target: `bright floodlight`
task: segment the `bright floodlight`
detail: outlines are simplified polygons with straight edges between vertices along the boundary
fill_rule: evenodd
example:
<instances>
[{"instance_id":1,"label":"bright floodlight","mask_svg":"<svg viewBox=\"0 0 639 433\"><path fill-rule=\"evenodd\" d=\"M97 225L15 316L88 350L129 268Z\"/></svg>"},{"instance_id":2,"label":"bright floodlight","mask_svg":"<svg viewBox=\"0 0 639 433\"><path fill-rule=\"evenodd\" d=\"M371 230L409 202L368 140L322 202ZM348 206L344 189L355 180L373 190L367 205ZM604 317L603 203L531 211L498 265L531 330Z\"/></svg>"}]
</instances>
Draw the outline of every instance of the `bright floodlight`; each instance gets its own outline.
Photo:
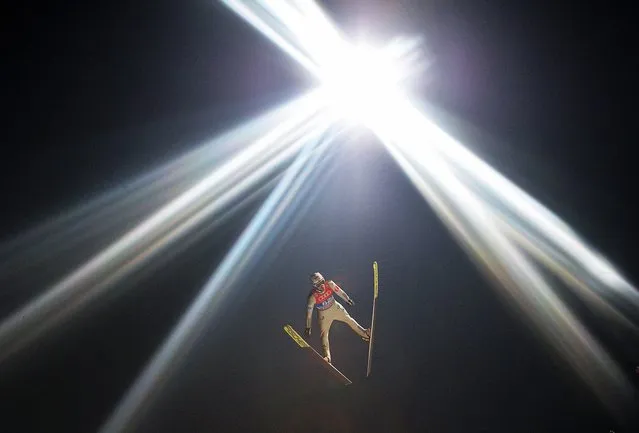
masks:
<instances>
[{"instance_id":1,"label":"bright floodlight","mask_svg":"<svg viewBox=\"0 0 639 433\"><path fill-rule=\"evenodd\" d=\"M345 43L335 50L334 56L330 64L322 65L321 78L328 103L337 111L340 116L353 122L371 126L388 117L393 111L390 107L395 106L405 98L401 89L402 81L414 72L403 58L407 45L392 44L382 49L376 49L367 45L352 45Z\"/></svg>"}]
</instances>

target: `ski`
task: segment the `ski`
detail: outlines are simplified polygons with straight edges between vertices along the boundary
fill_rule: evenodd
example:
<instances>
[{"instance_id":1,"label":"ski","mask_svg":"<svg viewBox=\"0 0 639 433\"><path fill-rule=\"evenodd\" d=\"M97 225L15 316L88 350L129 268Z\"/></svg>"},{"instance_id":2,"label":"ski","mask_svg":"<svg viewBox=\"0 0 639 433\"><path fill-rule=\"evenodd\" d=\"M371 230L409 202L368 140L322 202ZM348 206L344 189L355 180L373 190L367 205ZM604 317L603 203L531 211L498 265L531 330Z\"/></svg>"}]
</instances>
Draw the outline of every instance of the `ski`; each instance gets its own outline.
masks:
<instances>
[{"instance_id":1,"label":"ski","mask_svg":"<svg viewBox=\"0 0 639 433\"><path fill-rule=\"evenodd\" d=\"M367 365L367 370L366 377L369 377L371 372L372 356L374 333L375 316L376 308L376 304L378 296L378 265L376 261L373 264L373 286L374 294L372 311L371 326L371 330L369 342L368 358Z\"/></svg>"},{"instance_id":2,"label":"ski","mask_svg":"<svg viewBox=\"0 0 639 433\"><path fill-rule=\"evenodd\" d=\"M353 382L349 379L330 363L324 360L324 358L312 347L293 329L291 325L287 324L284 328L284 331L297 343L299 347L305 350L310 354L312 358L318 359L331 374L337 379L345 385L349 385Z\"/></svg>"}]
</instances>

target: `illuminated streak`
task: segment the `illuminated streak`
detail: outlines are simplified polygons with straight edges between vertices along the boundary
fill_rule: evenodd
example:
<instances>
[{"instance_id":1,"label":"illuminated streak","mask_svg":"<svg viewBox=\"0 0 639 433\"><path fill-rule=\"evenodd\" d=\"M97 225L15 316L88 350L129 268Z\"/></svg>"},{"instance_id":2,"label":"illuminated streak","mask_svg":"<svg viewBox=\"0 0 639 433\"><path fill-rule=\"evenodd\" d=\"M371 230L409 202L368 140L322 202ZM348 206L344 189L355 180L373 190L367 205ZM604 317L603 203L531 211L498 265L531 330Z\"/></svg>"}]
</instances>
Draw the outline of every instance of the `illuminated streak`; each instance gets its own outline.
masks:
<instances>
[{"instance_id":1,"label":"illuminated streak","mask_svg":"<svg viewBox=\"0 0 639 433\"><path fill-rule=\"evenodd\" d=\"M599 314L603 314L609 319L613 319L627 328L635 332L639 331L636 325L592 289L597 287L602 294L606 293L603 287L598 287L601 283L590 277L586 274L583 268L577 265L567 257L559 254L556 250L523 229L516 229L512 226L512 222L506 222L502 220L503 229L506 234L541 263L542 263L569 286L577 290L577 294L587 301L592 308L596 309Z\"/></svg>"},{"instance_id":2,"label":"illuminated streak","mask_svg":"<svg viewBox=\"0 0 639 433\"><path fill-rule=\"evenodd\" d=\"M636 307L639 306L639 295L633 287L621 277L617 271L602 258L586 246L568 226L548 210L454 140L407 103L399 101L391 112L406 120L397 126L379 119L371 127L378 135L392 135L409 150L411 158L427 158L419 153L440 154L466 185L490 203L495 210L504 216L504 221L517 225L517 230L525 230L530 237L529 241L543 242L546 248L552 248L554 256L575 262L583 276L587 273L594 284L590 284L591 289L598 289L601 295L613 295L612 289L627 302ZM422 142L415 139L421 136ZM521 245L528 246L530 242Z\"/></svg>"},{"instance_id":3,"label":"illuminated streak","mask_svg":"<svg viewBox=\"0 0 639 433\"><path fill-rule=\"evenodd\" d=\"M412 146L410 150L414 158L427 147L432 154L436 150L451 167L459 178L499 215L504 225L504 230L523 247L538 258L543 257L542 261L572 287L578 290L578 294L595 306L604 310L629 327L630 323L613 307L600 296L611 297L615 294L627 303L635 308L639 305L639 293L610 265L585 245L569 227L548 210L485 163L477 158L415 110L415 117L406 116L413 122L418 122L420 126L416 127L409 122L402 127L418 136L424 137L424 144L420 146Z\"/></svg>"},{"instance_id":4,"label":"illuminated streak","mask_svg":"<svg viewBox=\"0 0 639 433\"><path fill-rule=\"evenodd\" d=\"M306 106L300 106L295 116L291 117L218 169L121 238L105 250L97 255L43 294L9 317L0 324L0 361L4 360L45 331L50 330L52 325L67 319L70 313L76 312L99 294L94 285L104 288L101 280L113 281L111 274L124 275L121 269L141 262L135 259L152 245L175 230L186 221L185 227L189 226L188 219L192 214L208 204L208 212L200 213L200 219L210 215L210 211L221 209L215 202L223 195L222 206L236 198L242 187L255 186L260 179L276 168L277 163L271 160L280 152L283 159L292 157L290 146L299 149L300 144L321 125L327 123L326 114L318 115L318 106L315 98L305 99Z\"/></svg>"},{"instance_id":5,"label":"illuminated streak","mask_svg":"<svg viewBox=\"0 0 639 433\"><path fill-rule=\"evenodd\" d=\"M517 217L523 220L553 243L570 255L585 269L592 273L599 281L623 294L627 300L632 302L639 306L639 298L637 293L631 285L610 265L584 244L569 226L524 191L519 188L483 161L478 158L446 134L429 120L422 116L422 121L431 131L430 135L434 137L432 145L445 156L448 161L466 172L470 178L469 182L479 184L497 198L505 203Z\"/></svg>"},{"instance_id":6,"label":"illuminated streak","mask_svg":"<svg viewBox=\"0 0 639 433\"><path fill-rule=\"evenodd\" d=\"M605 350L586 329L556 294L526 257L510 241L499 224L499 220L455 178L445 162L431 153L428 160L418 159L405 155L407 147L400 148L389 142L384 143L413 183L431 205L458 240L489 276L499 283L495 286L509 303L516 305L532 322L545 338L569 363L578 374L613 412L619 409L618 404L631 398L632 390L618 367Z\"/></svg>"},{"instance_id":7,"label":"illuminated streak","mask_svg":"<svg viewBox=\"0 0 639 433\"><path fill-rule=\"evenodd\" d=\"M0 244L0 278L5 278L34 267L51 258L73 250L83 242L95 242L96 238L102 234L106 234L120 226L131 223L146 216L153 210L177 196L198 180L198 176L205 176L233 153L237 153L240 146L255 140L257 136L272 128L276 124L284 121L291 116L310 99L316 97L311 94L306 94L267 112L226 132L178 158L155 169L151 172L129 182L55 218L11 240Z\"/></svg>"},{"instance_id":8,"label":"illuminated streak","mask_svg":"<svg viewBox=\"0 0 639 433\"><path fill-rule=\"evenodd\" d=\"M283 35L285 29L277 25L279 32L274 29L276 23L267 21L268 13L265 17L261 17L255 9L259 7L257 2L250 7L237 0L220 0L223 3L249 23L260 32L314 75L318 75L319 71L317 66L300 48L296 47L295 41L289 40ZM294 40L294 35L289 36Z\"/></svg>"},{"instance_id":9,"label":"illuminated streak","mask_svg":"<svg viewBox=\"0 0 639 433\"><path fill-rule=\"evenodd\" d=\"M313 165L308 162L320 158L320 153L325 151L332 137L321 140L319 130L315 137L309 138L309 142L285 173L282 179L233 246L202 291L132 387L113 413L100 430L100 433L105 433L135 430L136 424L149 405L159 389L177 367L180 361L186 354L200 334L205 330L208 323L220 310L223 302L239 278L277 234L284 223L282 219L291 216L287 211L298 198L298 194L313 171Z\"/></svg>"},{"instance_id":10,"label":"illuminated streak","mask_svg":"<svg viewBox=\"0 0 639 433\"><path fill-rule=\"evenodd\" d=\"M113 273L109 274L106 278L93 288L90 296L96 296L109 285L131 275L135 269L134 277L140 279L143 275L156 269L183 251L206 234L232 218L247 204L274 187L281 176L277 176L243 198L243 199L225 207L223 203L218 206L225 209L213 213L217 204L201 210L174 230L158 240ZM63 315L67 315L71 313L68 306ZM187 237L191 236L183 242L177 244L177 241ZM199 224L204 226L195 231ZM87 303L88 298L81 301ZM74 309L80 305L73 305ZM156 260L150 262L151 258ZM206 225L201 224L206 221Z\"/></svg>"}]
</instances>

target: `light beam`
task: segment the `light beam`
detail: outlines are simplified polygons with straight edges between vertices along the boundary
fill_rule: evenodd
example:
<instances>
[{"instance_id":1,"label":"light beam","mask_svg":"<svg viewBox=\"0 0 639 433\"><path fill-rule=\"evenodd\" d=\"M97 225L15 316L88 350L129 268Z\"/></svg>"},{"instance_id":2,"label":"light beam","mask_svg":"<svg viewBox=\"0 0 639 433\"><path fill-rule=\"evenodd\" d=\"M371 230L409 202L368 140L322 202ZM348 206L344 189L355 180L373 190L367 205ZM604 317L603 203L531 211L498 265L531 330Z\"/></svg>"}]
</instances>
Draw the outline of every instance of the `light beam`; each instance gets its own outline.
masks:
<instances>
[{"instance_id":1,"label":"light beam","mask_svg":"<svg viewBox=\"0 0 639 433\"><path fill-rule=\"evenodd\" d=\"M135 431L137 423L148 409L156 393L177 367L197 338L205 329L210 319L220 311L223 302L233 288L236 282L280 230L284 222L282 218L290 206L298 200L297 193L311 174L313 165L308 162L319 158L326 149L333 137L322 141L318 134L306 141L308 143L296 160L288 169L283 178L226 256L212 277L158 352L151 361L110 417L100 429L100 433L110 433L126 431Z\"/></svg>"},{"instance_id":2,"label":"light beam","mask_svg":"<svg viewBox=\"0 0 639 433\"><path fill-rule=\"evenodd\" d=\"M44 333L48 332L96 299L106 288L141 265L150 257L149 248L167 245L184 235L186 228L191 228L205 217L210 218L238 197L247 192L247 188L254 188L279 165L293 154L318 126L325 123L325 115L317 114L321 107L316 94L312 93L300 99L291 116L266 133L262 137L145 220L38 297L0 323L0 361L4 361L21 350Z\"/></svg>"}]
</instances>

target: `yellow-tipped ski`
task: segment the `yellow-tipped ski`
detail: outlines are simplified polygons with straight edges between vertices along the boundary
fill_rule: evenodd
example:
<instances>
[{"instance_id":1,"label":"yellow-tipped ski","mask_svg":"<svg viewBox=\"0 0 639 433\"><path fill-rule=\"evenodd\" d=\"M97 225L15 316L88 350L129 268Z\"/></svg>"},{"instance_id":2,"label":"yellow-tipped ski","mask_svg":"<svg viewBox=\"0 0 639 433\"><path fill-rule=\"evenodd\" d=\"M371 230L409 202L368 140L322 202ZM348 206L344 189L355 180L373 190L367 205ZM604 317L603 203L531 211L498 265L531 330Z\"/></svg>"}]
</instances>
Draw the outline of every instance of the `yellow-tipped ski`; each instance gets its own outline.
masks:
<instances>
[{"instance_id":1,"label":"yellow-tipped ski","mask_svg":"<svg viewBox=\"0 0 639 433\"><path fill-rule=\"evenodd\" d=\"M301 348L305 348L310 347L306 341L289 325L287 324L288 325L284 326L284 330Z\"/></svg>"},{"instance_id":2,"label":"yellow-tipped ski","mask_svg":"<svg viewBox=\"0 0 639 433\"><path fill-rule=\"evenodd\" d=\"M352 382L330 363L323 359L323 357L311 346L293 329L291 325L287 324L287 325L283 327L284 331L297 343L300 348L307 349L305 352L318 361L337 379L344 385L350 385Z\"/></svg>"},{"instance_id":3,"label":"yellow-tipped ski","mask_svg":"<svg viewBox=\"0 0 639 433\"><path fill-rule=\"evenodd\" d=\"M374 298L375 300L378 296L378 265L376 261L373 262L374 280Z\"/></svg>"}]
</instances>

